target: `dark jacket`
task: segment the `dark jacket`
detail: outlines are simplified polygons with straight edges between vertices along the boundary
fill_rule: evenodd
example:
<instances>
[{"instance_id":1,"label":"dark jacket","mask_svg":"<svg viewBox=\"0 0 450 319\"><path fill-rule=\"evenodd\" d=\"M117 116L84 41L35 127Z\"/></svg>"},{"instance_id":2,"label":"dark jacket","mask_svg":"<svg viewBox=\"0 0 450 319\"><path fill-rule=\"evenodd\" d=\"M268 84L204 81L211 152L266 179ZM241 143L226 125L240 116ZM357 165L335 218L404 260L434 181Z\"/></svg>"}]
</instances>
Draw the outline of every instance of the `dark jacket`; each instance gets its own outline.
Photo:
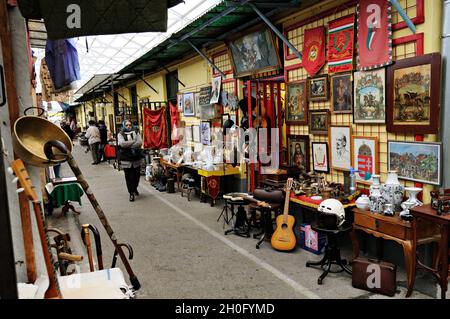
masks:
<instances>
[{"instance_id":1,"label":"dark jacket","mask_svg":"<svg viewBox=\"0 0 450 319\"><path fill-rule=\"evenodd\" d=\"M106 144L108 143L107 136L107 129L106 125L104 125L100 124L99 127L101 142L101 144Z\"/></svg>"}]
</instances>

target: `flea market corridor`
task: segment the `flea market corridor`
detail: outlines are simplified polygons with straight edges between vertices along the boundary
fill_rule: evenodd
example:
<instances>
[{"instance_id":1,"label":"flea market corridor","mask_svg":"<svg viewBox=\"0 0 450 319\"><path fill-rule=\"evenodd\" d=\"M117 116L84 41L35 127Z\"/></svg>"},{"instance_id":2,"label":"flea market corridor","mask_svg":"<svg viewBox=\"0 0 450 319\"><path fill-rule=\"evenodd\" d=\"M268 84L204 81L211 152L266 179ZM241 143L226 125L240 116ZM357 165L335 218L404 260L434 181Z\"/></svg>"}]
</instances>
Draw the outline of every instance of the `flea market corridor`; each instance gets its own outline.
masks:
<instances>
[{"instance_id":1,"label":"flea market corridor","mask_svg":"<svg viewBox=\"0 0 450 319\"><path fill-rule=\"evenodd\" d=\"M351 284L351 276L345 273L329 274L321 286L316 283L322 271L315 268L305 268L307 260L320 260L319 256L299 248L290 253L277 252L271 246L269 241L264 242L259 249L254 248L258 239L240 237L233 234L224 235L224 231L232 226L224 224L222 219L216 221L224 205L219 200L214 207L200 201L195 195L190 202L178 192L172 194L158 191L141 177L139 188L140 195L135 202L129 202L123 172L116 170L107 162L91 166L91 156L76 140L73 154L116 235L118 243L130 243L135 253L130 263L141 284L141 289L137 291L137 299L232 298L268 299L339 298L390 298L353 288ZM77 215L69 211L65 217L60 217L61 208L55 209L49 220L49 225L70 233L72 239L71 246L73 253L84 255L84 259L79 265L82 272L89 271L88 260L80 235L81 225L87 223L95 225L100 230L105 268L111 266L114 249L110 240L85 194L80 207L76 202L75 207L81 214ZM436 298L438 291L434 279L420 271L417 276L415 288L411 298ZM394 298L405 298L406 280L404 269L400 268L397 273L398 290ZM347 244L341 254L351 261L351 245ZM62 167L62 176L74 176L65 162ZM126 281L128 276L119 259L117 263L122 268ZM402 254L400 246L395 252Z\"/></svg>"}]
</instances>

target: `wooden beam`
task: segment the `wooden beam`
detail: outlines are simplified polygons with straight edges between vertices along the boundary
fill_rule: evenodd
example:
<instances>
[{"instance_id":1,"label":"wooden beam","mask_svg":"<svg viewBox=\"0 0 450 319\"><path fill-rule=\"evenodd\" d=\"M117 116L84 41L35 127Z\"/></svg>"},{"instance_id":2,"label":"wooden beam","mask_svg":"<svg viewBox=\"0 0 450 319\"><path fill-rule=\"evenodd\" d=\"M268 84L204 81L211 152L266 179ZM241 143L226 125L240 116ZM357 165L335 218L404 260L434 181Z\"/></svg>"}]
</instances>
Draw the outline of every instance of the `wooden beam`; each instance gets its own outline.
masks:
<instances>
[{"instance_id":1,"label":"wooden beam","mask_svg":"<svg viewBox=\"0 0 450 319\"><path fill-rule=\"evenodd\" d=\"M13 134L13 125L19 117L19 106L15 78L14 63L10 28L9 23L8 10L7 5L5 0L1 0L0 3L0 39L2 47L3 60L5 76L5 84L11 129L11 134ZM19 194L19 203L21 216L24 245L28 281L33 284L36 280L36 264L35 259L30 210L29 204L24 193L23 192Z\"/></svg>"}]
</instances>

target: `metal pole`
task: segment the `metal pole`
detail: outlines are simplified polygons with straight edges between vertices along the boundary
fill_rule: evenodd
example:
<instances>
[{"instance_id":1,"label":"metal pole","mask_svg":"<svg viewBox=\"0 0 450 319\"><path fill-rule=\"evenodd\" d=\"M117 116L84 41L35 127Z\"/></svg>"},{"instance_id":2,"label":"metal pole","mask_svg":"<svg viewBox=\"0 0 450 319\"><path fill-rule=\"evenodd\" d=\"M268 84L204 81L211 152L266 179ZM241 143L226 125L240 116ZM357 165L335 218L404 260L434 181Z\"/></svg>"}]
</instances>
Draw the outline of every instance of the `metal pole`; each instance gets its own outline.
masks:
<instances>
[{"instance_id":1,"label":"metal pole","mask_svg":"<svg viewBox=\"0 0 450 319\"><path fill-rule=\"evenodd\" d=\"M446 163L447 165L443 165L443 182L442 186L445 188L450 188L450 165L448 165L450 162L450 125L447 124L450 122L450 96L448 92L450 92L450 82L445 75L450 73L450 66L449 62L450 52L450 38L445 35L450 34L450 1L446 0L443 4L443 12L442 33L444 36L442 37L442 92L442 101L441 130L440 129L441 136L441 140L443 143L443 159L442 163Z\"/></svg>"},{"instance_id":2,"label":"metal pole","mask_svg":"<svg viewBox=\"0 0 450 319\"><path fill-rule=\"evenodd\" d=\"M157 90L146 81L143 76L139 76L140 79L149 87L157 94L159 94Z\"/></svg>"},{"instance_id":3,"label":"metal pole","mask_svg":"<svg viewBox=\"0 0 450 319\"><path fill-rule=\"evenodd\" d=\"M254 4L250 3L247 4L260 16L260 17L275 33L291 50L297 57L297 58L302 59L302 55L289 41L271 22L268 18L264 16L264 15Z\"/></svg>"},{"instance_id":4,"label":"metal pole","mask_svg":"<svg viewBox=\"0 0 450 319\"><path fill-rule=\"evenodd\" d=\"M202 52L196 47L194 45L189 39L184 40L194 49L197 53L211 65L222 77L224 80L226 77L226 76L211 60Z\"/></svg>"}]
</instances>

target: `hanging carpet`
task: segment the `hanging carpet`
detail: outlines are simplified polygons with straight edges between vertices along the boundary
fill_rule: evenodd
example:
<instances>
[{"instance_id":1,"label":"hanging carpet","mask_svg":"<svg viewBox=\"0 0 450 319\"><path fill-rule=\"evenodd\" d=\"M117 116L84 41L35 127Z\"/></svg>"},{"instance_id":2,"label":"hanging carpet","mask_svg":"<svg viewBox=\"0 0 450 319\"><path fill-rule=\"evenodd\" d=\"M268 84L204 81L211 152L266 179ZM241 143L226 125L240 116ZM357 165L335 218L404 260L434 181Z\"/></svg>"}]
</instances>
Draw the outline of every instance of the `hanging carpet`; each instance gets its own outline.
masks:
<instances>
[{"instance_id":1,"label":"hanging carpet","mask_svg":"<svg viewBox=\"0 0 450 319\"><path fill-rule=\"evenodd\" d=\"M168 147L167 136L167 124L165 114L166 109L167 108L163 107L157 110L151 110L147 108L144 109L144 148L162 149Z\"/></svg>"}]
</instances>

